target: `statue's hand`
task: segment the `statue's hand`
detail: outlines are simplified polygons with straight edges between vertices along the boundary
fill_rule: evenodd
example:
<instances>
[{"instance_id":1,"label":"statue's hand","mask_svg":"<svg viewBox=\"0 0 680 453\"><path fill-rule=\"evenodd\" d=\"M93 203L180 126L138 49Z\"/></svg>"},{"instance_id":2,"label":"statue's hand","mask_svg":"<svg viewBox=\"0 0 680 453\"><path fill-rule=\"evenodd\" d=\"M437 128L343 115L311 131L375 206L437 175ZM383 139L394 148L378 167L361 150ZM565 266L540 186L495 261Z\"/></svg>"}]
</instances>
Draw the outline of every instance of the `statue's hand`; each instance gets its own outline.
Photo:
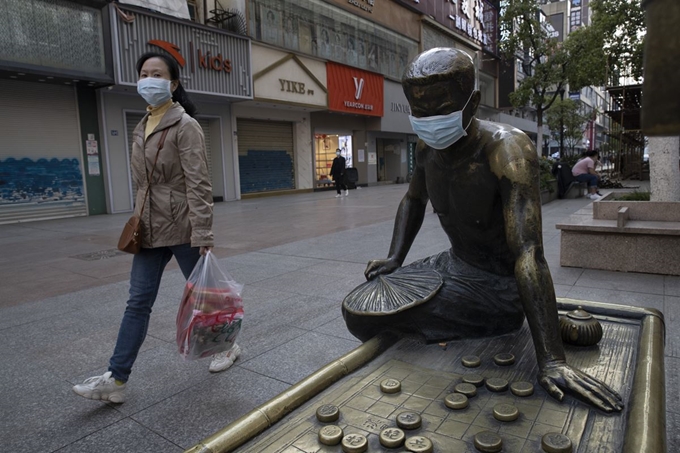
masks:
<instances>
[{"instance_id":1,"label":"statue's hand","mask_svg":"<svg viewBox=\"0 0 680 453\"><path fill-rule=\"evenodd\" d=\"M384 274L388 274L394 271L400 267L400 264L396 260L390 259L385 259L383 260L373 260L369 262L367 267L364 273L367 280L371 280L379 275Z\"/></svg>"},{"instance_id":2,"label":"statue's hand","mask_svg":"<svg viewBox=\"0 0 680 453\"><path fill-rule=\"evenodd\" d=\"M581 401L590 404L603 411L608 413L616 411L619 412L623 409L623 403L620 395L604 383L569 365L564 362L557 362L549 364L542 368L538 375L538 381L543 388L552 396L561 402L564 397L565 391Z\"/></svg>"}]
</instances>

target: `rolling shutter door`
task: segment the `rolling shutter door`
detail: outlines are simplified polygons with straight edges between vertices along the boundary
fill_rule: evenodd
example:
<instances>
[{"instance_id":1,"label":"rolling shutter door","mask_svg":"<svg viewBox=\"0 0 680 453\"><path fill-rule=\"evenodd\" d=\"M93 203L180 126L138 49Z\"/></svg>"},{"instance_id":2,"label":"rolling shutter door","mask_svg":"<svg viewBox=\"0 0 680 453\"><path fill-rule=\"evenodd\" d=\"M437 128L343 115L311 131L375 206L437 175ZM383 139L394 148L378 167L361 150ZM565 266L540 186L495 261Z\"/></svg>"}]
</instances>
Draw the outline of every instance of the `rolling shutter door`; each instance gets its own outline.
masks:
<instances>
[{"instance_id":1,"label":"rolling shutter door","mask_svg":"<svg viewBox=\"0 0 680 453\"><path fill-rule=\"evenodd\" d=\"M210 124L210 120L203 118L196 118L202 128L204 133L205 146L206 150L208 171L212 179L212 154L211 143Z\"/></svg>"},{"instance_id":2,"label":"rolling shutter door","mask_svg":"<svg viewBox=\"0 0 680 453\"><path fill-rule=\"evenodd\" d=\"M136 198L137 186L132 176L130 164L131 162L131 158L133 139L133 133L137 125L146 114L138 113L126 112L125 115L126 125L126 129L128 149L128 170L130 173L130 177L132 193L132 201L134 206Z\"/></svg>"},{"instance_id":3,"label":"rolling shutter door","mask_svg":"<svg viewBox=\"0 0 680 453\"><path fill-rule=\"evenodd\" d=\"M265 121L237 119L237 129L241 194L281 190L294 189L294 152L293 129L292 123L287 122Z\"/></svg>"},{"instance_id":4,"label":"rolling shutter door","mask_svg":"<svg viewBox=\"0 0 680 453\"><path fill-rule=\"evenodd\" d=\"M79 124L74 87L0 79L0 136L2 140L0 147L0 223L7 223L87 215Z\"/></svg>"},{"instance_id":5,"label":"rolling shutter door","mask_svg":"<svg viewBox=\"0 0 680 453\"><path fill-rule=\"evenodd\" d=\"M131 161L130 155L131 157L133 139L132 139L134 130L139 122L141 121L145 114L128 112L126 114L126 123L128 147L128 166ZM204 133L208 167L209 174L212 175L211 150L211 139L209 123L208 119L196 118L202 128ZM130 173L130 178L132 190L132 195L133 205L136 198L137 187Z\"/></svg>"}]
</instances>

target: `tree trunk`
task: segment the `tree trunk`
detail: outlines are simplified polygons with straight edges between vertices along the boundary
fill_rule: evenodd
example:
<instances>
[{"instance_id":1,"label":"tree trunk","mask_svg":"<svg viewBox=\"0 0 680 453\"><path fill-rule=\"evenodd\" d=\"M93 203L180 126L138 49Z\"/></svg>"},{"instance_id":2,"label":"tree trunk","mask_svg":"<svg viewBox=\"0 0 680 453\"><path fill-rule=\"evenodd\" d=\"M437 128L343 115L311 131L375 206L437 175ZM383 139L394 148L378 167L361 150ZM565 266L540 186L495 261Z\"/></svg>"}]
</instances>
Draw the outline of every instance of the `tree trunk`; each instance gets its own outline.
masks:
<instances>
[{"instance_id":1,"label":"tree trunk","mask_svg":"<svg viewBox=\"0 0 680 453\"><path fill-rule=\"evenodd\" d=\"M648 137L650 173L651 201L680 201L680 137Z\"/></svg>"},{"instance_id":2,"label":"tree trunk","mask_svg":"<svg viewBox=\"0 0 680 453\"><path fill-rule=\"evenodd\" d=\"M542 109L537 109L537 134L536 145L538 156L542 156L543 148L543 113Z\"/></svg>"}]
</instances>

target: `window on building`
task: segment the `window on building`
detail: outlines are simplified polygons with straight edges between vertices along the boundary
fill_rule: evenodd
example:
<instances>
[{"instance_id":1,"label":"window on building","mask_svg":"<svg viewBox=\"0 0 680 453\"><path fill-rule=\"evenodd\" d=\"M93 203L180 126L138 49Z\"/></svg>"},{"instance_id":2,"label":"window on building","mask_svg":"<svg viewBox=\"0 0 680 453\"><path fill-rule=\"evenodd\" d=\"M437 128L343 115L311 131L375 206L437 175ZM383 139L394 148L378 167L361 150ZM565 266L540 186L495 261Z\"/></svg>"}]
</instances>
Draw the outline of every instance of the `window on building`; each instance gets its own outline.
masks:
<instances>
[{"instance_id":1,"label":"window on building","mask_svg":"<svg viewBox=\"0 0 680 453\"><path fill-rule=\"evenodd\" d=\"M582 10L578 9L576 10L572 10L570 16L570 28L572 31L580 27L581 25L581 11Z\"/></svg>"},{"instance_id":2,"label":"window on building","mask_svg":"<svg viewBox=\"0 0 680 453\"><path fill-rule=\"evenodd\" d=\"M481 72L479 74L479 88L481 96L480 104L490 107L496 108L495 101L496 103L495 88L495 82L494 78L485 74Z\"/></svg>"}]
</instances>

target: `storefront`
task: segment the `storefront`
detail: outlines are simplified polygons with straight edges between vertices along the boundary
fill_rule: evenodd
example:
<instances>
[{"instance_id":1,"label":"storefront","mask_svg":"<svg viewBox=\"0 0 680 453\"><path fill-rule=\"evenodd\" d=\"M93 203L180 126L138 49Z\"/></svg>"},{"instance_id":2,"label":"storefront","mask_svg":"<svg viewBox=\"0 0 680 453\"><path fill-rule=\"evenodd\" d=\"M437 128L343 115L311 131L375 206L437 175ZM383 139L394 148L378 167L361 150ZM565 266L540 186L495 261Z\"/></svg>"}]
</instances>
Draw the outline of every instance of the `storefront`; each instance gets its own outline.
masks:
<instances>
[{"instance_id":1,"label":"storefront","mask_svg":"<svg viewBox=\"0 0 680 453\"><path fill-rule=\"evenodd\" d=\"M27 0L23 2L10 2L3 11L7 17L5 33L0 33L0 138L0 223L7 223L105 213L103 184L98 153L98 137L94 89L112 84L112 66L105 47L105 10L64 1Z\"/></svg>"},{"instance_id":2,"label":"storefront","mask_svg":"<svg viewBox=\"0 0 680 453\"><path fill-rule=\"evenodd\" d=\"M348 167L358 168L359 184L369 184L377 181L377 155L375 149L371 150L368 135L372 122L378 121L383 116L384 106L384 79L381 75L334 63L327 62L328 111L311 114L314 139L314 180L315 188L322 188L330 184L331 178L329 173L337 149L340 149Z\"/></svg>"},{"instance_id":3,"label":"storefront","mask_svg":"<svg viewBox=\"0 0 680 453\"><path fill-rule=\"evenodd\" d=\"M142 54L149 51L166 52L180 64L180 80L198 109L197 120L203 129L215 201L239 199L238 172L238 158L232 112L233 101L252 99L250 40L245 37L163 16L149 14L144 10L126 6L118 8L128 17L134 17L134 21L129 21L111 7L111 22L116 85L108 90L100 90L99 103L105 159L109 211L113 213L132 210L136 188L131 178L129 162L131 150L132 131L145 114L146 103L136 93L137 77L135 63Z\"/></svg>"},{"instance_id":4,"label":"storefront","mask_svg":"<svg viewBox=\"0 0 680 453\"><path fill-rule=\"evenodd\" d=\"M415 147L417 137L413 132L408 118L411 112L410 107L406 98L401 84L385 79L384 84L384 117L370 122L368 134L368 153L375 153L377 162L375 169L376 173L368 179L372 182L382 183L395 182L405 182L408 178L414 161Z\"/></svg>"},{"instance_id":5,"label":"storefront","mask_svg":"<svg viewBox=\"0 0 680 453\"><path fill-rule=\"evenodd\" d=\"M322 62L253 43L252 49L254 96L253 101L241 102L233 106L239 163L240 193L244 194L291 190L308 190L314 187L310 112L327 110L326 65Z\"/></svg>"}]
</instances>

